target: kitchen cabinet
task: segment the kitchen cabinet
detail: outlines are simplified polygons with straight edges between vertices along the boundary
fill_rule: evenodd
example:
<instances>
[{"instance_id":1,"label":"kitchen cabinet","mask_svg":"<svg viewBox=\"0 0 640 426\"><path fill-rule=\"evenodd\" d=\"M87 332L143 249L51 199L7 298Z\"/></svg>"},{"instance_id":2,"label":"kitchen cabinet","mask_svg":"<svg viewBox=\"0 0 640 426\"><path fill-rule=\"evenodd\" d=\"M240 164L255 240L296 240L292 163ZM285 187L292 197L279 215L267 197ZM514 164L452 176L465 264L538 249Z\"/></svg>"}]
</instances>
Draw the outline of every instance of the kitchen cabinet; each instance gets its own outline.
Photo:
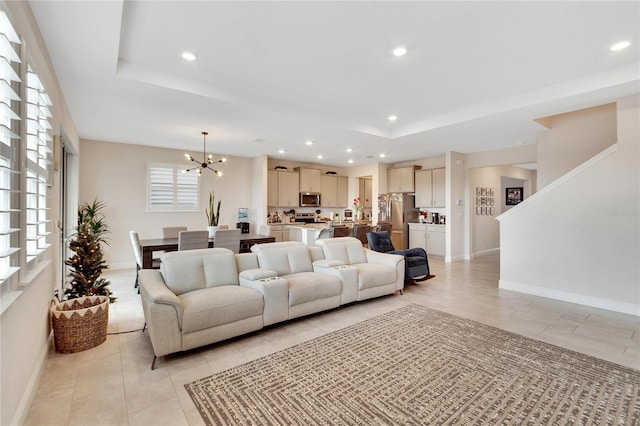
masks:
<instances>
[{"instance_id":1,"label":"kitchen cabinet","mask_svg":"<svg viewBox=\"0 0 640 426\"><path fill-rule=\"evenodd\" d=\"M321 201L322 207L339 207L344 208L349 205L348 198L348 177L331 175L321 175L320 182Z\"/></svg>"},{"instance_id":2,"label":"kitchen cabinet","mask_svg":"<svg viewBox=\"0 0 640 426\"><path fill-rule=\"evenodd\" d=\"M348 177L342 176L337 176L337 200L336 207L345 208L351 205L349 201L348 196Z\"/></svg>"},{"instance_id":3,"label":"kitchen cabinet","mask_svg":"<svg viewBox=\"0 0 640 426\"><path fill-rule=\"evenodd\" d=\"M319 169L301 168L297 167L293 170L299 171L299 192L321 192L321 172Z\"/></svg>"},{"instance_id":4,"label":"kitchen cabinet","mask_svg":"<svg viewBox=\"0 0 640 426\"><path fill-rule=\"evenodd\" d=\"M446 207L446 176L445 169L436 169L432 171L433 197L434 207Z\"/></svg>"},{"instance_id":5,"label":"kitchen cabinet","mask_svg":"<svg viewBox=\"0 0 640 426\"><path fill-rule=\"evenodd\" d=\"M446 252L446 232L445 234L446 226L444 225L427 225L427 253L432 255L445 257Z\"/></svg>"},{"instance_id":6,"label":"kitchen cabinet","mask_svg":"<svg viewBox=\"0 0 640 426\"><path fill-rule=\"evenodd\" d=\"M275 237L275 242L290 241L290 226L281 224L270 224L271 230L271 236Z\"/></svg>"},{"instance_id":7,"label":"kitchen cabinet","mask_svg":"<svg viewBox=\"0 0 640 426\"><path fill-rule=\"evenodd\" d=\"M427 225L423 224L419 224L409 223L409 248L422 248L427 252Z\"/></svg>"},{"instance_id":8,"label":"kitchen cabinet","mask_svg":"<svg viewBox=\"0 0 640 426\"><path fill-rule=\"evenodd\" d=\"M439 256L445 257L446 252L446 225L441 225L425 224L409 223L409 247L412 248L419 247L425 249L428 255Z\"/></svg>"},{"instance_id":9,"label":"kitchen cabinet","mask_svg":"<svg viewBox=\"0 0 640 426\"><path fill-rule=\"evenodd\" d=\"M445 186L445 169L436 169L434 170L419 170L415 171L415 205L420 208L437 207L446 207Z\"/></svg>"},{"instance_id":10,"label":"kitchen cabinet","mask_svg":"<svg viewBox=\"0 0 640 426\"><path fill-rule=\"evenodd\" d=\"M337 207L337 176L331 175L323 175L320 177L320 181L321 203L322 207Z\"/></svg>"},{"instance_id":11,"label":"kitchen cabinet","mask_svg":"<svg viewBox=\"0 0 640 426\"><path fill-rule=\"evenodd\" d=\"M294 172L278 171L278 202L276 205L280 207L297 207L299 203L299 174Z\"/></svg>"},{"instance_id":12,"label":"kitchen cabinet","mask_svg":"<svg viewBox=\"0 0 640 426\"><path fill-rule=\"evenodd\" d=\"M387 182L387 189L389 193L404 193L409 192L411 193L415 192L414 177L415 170L420 170L421 166L408 166L392 169L388 169Z\"/></svg>"},{"instance_id":13,"label":"kitchen cabinet","mask_svg":"<svg viewBox=\"0 0 640 426\"><path fill-rule=\"evenodd\" d=\"M268 170L267 173L267 206L278 206L278 172L274 170Z\"/></svg>"}]
</instances>

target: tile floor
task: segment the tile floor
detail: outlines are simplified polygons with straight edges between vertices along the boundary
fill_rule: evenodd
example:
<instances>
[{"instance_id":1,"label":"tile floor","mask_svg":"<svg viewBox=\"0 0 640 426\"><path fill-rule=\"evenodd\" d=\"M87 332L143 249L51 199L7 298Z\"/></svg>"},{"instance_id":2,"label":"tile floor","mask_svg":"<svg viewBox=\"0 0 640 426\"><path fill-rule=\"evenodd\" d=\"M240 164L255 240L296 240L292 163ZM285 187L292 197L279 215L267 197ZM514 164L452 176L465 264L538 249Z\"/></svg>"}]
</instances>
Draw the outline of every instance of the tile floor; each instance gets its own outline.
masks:
<instances>
[{"instance_id":1,"label":"tile floor","mask_svg":"<svg viewBox=\"0 0 640 426\"><path fill-rule=\"evenodd\" d=\"M439 259L430 259L430 265L435 278L407 288L403 295L387 296L286 323L239 338L159 359L155 371L149 370L153 355L148 335L140 331L144 322L138 294L133 288L135 273L134 269L109 271L107 275L118 301L110 307L110 334L105 343L96 348L75 354L61 355L52 350L26 421L27 425L199 425L204 424L183 386L189 382L411 303L423 305L634 368L640 369L640 318L563 302L498 289L499 255L489 255L465 262L446 263Z\"/></svg>"}]
</instances>

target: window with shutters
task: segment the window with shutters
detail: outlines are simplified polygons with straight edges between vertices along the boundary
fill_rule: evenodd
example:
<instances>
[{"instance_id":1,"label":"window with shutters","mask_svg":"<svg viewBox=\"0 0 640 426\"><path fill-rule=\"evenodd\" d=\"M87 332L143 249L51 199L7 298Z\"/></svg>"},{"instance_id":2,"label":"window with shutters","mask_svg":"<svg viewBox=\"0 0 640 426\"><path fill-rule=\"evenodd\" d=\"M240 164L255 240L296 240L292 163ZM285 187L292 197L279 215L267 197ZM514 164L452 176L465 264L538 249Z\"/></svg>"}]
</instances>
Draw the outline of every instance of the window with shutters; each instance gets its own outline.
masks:
<instances>
[{"instance_id":1,"label":"window with shutters","mask_svg":"<svg viewBox=\"0 0 640 426\"><path fill-rule=\"evenodd\" d=\"M6 309L16 294L17 284L17 273L20 265L19 254L22 243L20 228L20 195L21 181L19 156L20 150L20 98L18 94L20 90L20 82L19 71L20 61L19 52L20 40L12 26L5 12L0 10L0 299L2 303L2 310Z\"/></svg>"},{"instance_id":2,"label":"window with shutters","mask_svg":"<svg viewBox=\"0 0 640 426\"><path fill-rule=\"evenodd\" d=\"M0 312L4 311L20 293L21 286L30 283L30 273L45 264L43 254L50 245L48 241L47 192L52 164L52 138L49 120L52 115L50 109L52 103L39 76L25 60L28 56L6 12L0 8Z\"/></svg>"},{"instance_id":3,"label":"window with shutters","mask_svg":"<svg viewBox=\"0 0 640 426\"><path fill-rule=\"evenodd\" d=\"M184 166L172 164L149 163L147 167L147 176L148 200L147 207L149 211L198 211L200 206L199 197L200 180L196 173L184 173Z\"/></svg>"},{"instance_id":4,"label":"window with shutters","mask_svg":"<svg viewBox=\"0 0 640 426\"><path fill-rule=\"evenodd\" d=\"M28 65L26 79L26 159L25 169L26 175L26 262L31 262L49 246L47 239L48 232L47 227L47 182L49 170L51 164L53 139L50 133L51 127L49 123L51 102L38 75Z\"/></svg>"}]
</instances>

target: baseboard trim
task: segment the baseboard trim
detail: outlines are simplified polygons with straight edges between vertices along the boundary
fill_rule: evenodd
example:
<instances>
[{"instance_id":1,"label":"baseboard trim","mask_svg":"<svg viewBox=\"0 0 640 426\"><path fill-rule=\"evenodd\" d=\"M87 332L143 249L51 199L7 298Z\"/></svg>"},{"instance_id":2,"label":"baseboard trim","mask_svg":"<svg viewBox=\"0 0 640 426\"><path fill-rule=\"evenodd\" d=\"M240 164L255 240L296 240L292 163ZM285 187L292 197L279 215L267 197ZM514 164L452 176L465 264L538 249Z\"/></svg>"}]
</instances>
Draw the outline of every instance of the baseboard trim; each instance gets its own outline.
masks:
<instances>
[{"instance_id":1,"label":"baseboard trim","mask_svg":"<svg viewBox=\"0 0 640 426\"><path fill-rule=\"evenodd\" d=\"M619 302L581 294L546 288L520 283L503 280L499 280L499 288L533 295L597 308L635 316L640 317L640 306L624 302Z\"/></svg>"},{"instance_id":2,"label":"baseboard trim","mask_svg":"<svg viewBox=\"0 0 640 426\"><path fill-rule=\"evenodd\" d=\"M478 251L473 252L471 256L471 258L479 257L498 253L499 253L501 248L497 247L495 248Z\"/></svg>"},{"instance_id":3,"label":"baseboard trim","mask_svg":"<svg viewBox=\"0 0 640 426\"><path fill-rule=\"evenodd\" d=\"M13 418L10 424L21 425L25 423L28 412L36 393L41 378L44 371L45 364L48 358L49 348L51 347L53 338L53 333L51 332L46 342L39 355L37 364L33 371Z\"/></svg>"}]
</instances>

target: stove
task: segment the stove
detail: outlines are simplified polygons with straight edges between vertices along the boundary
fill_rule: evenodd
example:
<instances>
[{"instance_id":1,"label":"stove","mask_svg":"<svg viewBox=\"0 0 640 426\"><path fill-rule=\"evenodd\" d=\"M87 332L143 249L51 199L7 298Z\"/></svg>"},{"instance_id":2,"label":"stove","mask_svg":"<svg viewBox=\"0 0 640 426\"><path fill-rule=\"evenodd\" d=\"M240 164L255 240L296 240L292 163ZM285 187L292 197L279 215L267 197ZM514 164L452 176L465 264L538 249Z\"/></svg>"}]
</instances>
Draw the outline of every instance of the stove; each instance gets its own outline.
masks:
<instances>
[{"instance_id":1,"label":"stove","mask_svg":"<svg viewBox=\"0 0 640 426\"><path fill-rule=\"evenodd\" d=\"M316 214L314 213L295 213L294 218L294 222L301 223L314 223L316 220Z\"/></svg>"}]
</instances>

